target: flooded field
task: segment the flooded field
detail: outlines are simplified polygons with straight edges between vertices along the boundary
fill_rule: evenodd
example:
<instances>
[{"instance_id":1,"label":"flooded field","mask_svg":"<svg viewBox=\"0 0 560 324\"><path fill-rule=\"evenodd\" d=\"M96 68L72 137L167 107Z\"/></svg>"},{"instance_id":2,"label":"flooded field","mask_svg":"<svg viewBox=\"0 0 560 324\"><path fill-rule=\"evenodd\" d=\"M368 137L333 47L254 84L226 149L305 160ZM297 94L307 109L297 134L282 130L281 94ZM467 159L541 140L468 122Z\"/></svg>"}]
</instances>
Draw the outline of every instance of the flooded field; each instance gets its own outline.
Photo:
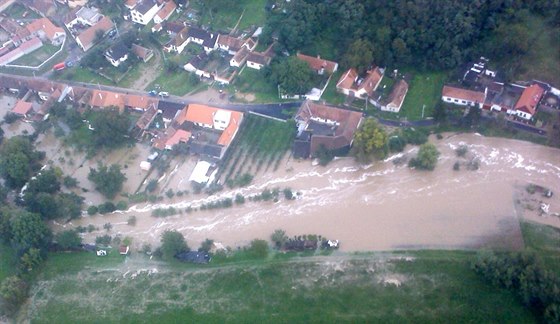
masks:
<instances>
[{"instance_id":1,"label":"flooded field","mask_svg":"<svg viewBox=\"0 0 560 324\"><path fill-rule=\"evenodd\" d=\"M433 140L441 153L435 172L412 171L405 165L395 165L393 161L398 155L365 167L357 165L349 158L334 161L326 167L312 166L310 161L288 161L277 171L257 178L252 186L234 191L225 190L216 196L190 195L156 204L141 204L130 207L128 211L101 216L86 217L63 226L64 228L92 224L100 227L109 222L114 225L109 235L132 236L136 247L144 243L158 244L161 233L169 228L182 231L191 246L195 247L207 237L231 246L243 245L255 238L267 239L276 228L285 229L288 235L320 234L329 238L342 240L342 250L378 250L420 248L473 248L489 245L500 248L515 249L523 246L518 219L522 217L560 227L560 217L540 217L535 209L523 208L523 199L541 200L538 196L527 197L524 189L529 182L545 186L557 193L551 198L543 198L550 206L550 212L560 212L560 150L519 141L484 137L472 134L446 136L443 140ZM300 194L296 201L264 202L251 202L227 209L184 213L165 218L151 218L151 211L157 208L174 207L182 210L215 199L232 196L239 192L247 196L274 187L289 187ZM475 171L466 170L454 171L452 166L458 159L454 150L463 143L469 147L468 159L477 158L481 167ZM101 230L85 235L85 241L90 242L107 231ZM136 226L125 225L129 215L135 215L138 221ZM189 175L176 174L173 181L180 183ZM408 146L405 155L413 156L418 148ZM56 230L62 229L63 225L53 225Z\"/></svg>"}]
</instances>

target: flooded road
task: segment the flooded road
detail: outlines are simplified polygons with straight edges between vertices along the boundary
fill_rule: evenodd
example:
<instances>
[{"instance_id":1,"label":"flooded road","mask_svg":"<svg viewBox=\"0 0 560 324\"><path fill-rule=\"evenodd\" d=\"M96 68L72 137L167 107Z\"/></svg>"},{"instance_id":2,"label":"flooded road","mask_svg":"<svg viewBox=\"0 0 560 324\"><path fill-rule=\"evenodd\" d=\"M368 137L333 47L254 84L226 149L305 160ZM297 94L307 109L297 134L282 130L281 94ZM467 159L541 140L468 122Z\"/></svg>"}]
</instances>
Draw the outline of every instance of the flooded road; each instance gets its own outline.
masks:
<instances>
[{"instance_id":1,"label":"flooded road","mask_svg":"<svg viewBox=\"0 0 560 324\"><path fill-rule=\"evenodd\" d=\"M341 241L341 249L346 251L418 248L474 248L486 246L514 249L523 247L518 218L523 217L560 227L560 218L551 216L544 218L531 211L516 208L526 185L530 182L548 187L555 192L554 197L546 200L552 212L560 212L560 150L520 141L495 138L487 138L474 134L450 135L440 140L431 139L441 153L436 169L432 172L412 170L405 165L394 165L393 160L402 155L396 155L368 166L358 166L350 157L331 162L327 167L312 166L310 161L289 161L276 172L267 174L255 180L252 186L236 191L226 190L213 197L191 195L165 201L161 204L141 204L133 206L126 212L88 217L66 224L65 228L93 224L102 229L85 235L84 241L92 243L97 235L104 235L103 224L112 222L113 228L108 234L133 237L135 248L146 242L156 246L163 231L173 229L181 231L191 247L195 248L207 237L233 247L245 244L255 238L268 239L275 229L285 229L288 235L318 234ZM174 207L182 210L209 200L230 197L239 192L246 196L273 187L289 187L301 194L297 200L273 202L247 202L243 205L226 209L185 213L165 218L151 218L151 211L156 208ZM454 149L465 143L469 148L466 158L458 158ZM481 163L477 171L467 170L464 165L474 157ZM407 147L403 155L410 157L416 155L417 147ZM137 224L131 227L125 223L130 215L137 216ZM453 165L458 160L463 164L460 171L453 171ZM62 225L55 225L55 230L61 229Z\"/></svg>"}]
</instances>

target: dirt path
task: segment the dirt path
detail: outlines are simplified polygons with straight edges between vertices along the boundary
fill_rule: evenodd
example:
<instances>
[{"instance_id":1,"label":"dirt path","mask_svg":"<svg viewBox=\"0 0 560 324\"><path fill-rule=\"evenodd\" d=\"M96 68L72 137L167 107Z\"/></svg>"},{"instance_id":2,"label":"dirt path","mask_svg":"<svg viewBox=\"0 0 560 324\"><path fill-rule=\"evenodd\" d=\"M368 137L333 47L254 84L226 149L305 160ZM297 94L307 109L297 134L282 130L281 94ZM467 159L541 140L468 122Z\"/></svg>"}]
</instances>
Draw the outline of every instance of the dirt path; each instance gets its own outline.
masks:
<instances>
[{"instance_id":1,"label":"dirt path","mask_svg":"<svg viewBox=\"0 0 560 324\"><path fill-rule=\"evenodd\" d=\"M141 73L140 77L133 82L130 87L132 89L139 90L143 90L154 80L154 76L157 76L159 73L159 68L161 64L161 55L159 51L154 51L154 58L146 63L140 63L145 65Z\"/></svg>"}]
</instances>

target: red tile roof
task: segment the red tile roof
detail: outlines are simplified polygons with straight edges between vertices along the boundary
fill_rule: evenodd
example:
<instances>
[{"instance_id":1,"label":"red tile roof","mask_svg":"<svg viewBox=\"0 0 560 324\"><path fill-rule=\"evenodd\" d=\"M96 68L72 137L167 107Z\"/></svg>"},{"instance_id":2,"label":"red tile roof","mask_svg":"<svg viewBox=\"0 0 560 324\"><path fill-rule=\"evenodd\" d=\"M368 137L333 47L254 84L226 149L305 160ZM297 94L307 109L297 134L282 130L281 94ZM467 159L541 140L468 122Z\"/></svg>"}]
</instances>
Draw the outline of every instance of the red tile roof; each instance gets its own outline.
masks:
<instances>
[{"instance_id":1,"label":"red tile roof","mask_svg":"<svg viewBox=\"0 0 560 324\"><path fill-rule=\"evenodd\" d=\"M375 89L376 89L380 82L383 77L383 75L378 67L375 67L374 69L367 71L367 75L358 88L360 90L364 90L370 97Z\"/></svg>"},{"instance_id":2,"label":"red tile roof","mask_svg":"<svg viewBox=\"0 0 560 324\"><path fill-rule=\"evenodd\" d=\"M387 99L388 104L392 104L396 107L400 108L403 102L405 97L408 90L408 85L406 81L402 79L399 79L393 87L393 88Z\"/></svg>"},{"instance_id":3,"label":"red tile roof","mask_svg":"<svg viewBox=\"0 0 560 324\"><path fill-rule=\"evenodd\" d=\"M20 100L16 103L16 104L12 110L13 113L20 115L26 115L32 108L32 103L27 102Z\"/></svg>"},{"instance_id":4,"label":"red tile roof","mask_svg":"<svg viewBox=\"0 0 560 324\"><path fill-rule=\"evenodd\" d=\"M185 143L189 140L192 134L190 132L180 129L179 129L171 136L166 140L165 145L167 147L173 147L173 146L178 144L181 142Z\"/></svg>"},{"instance_id":5,"label":"red tile roof","mask_svg":"<svg viewBox=\"0 0 560 324\"><path fill-rule=\"evenodd\" d=\"M356 69L352 68L347 71L347 72L343 74L337 83L336 87L342 89L347 89L349 90L353 88L354 83L358 77L358 74Z\"/></svg>"},{"instance_id":6,"label":"red tile roof","mask_svg":"<svg viewBox=\"0 0 560 324\"><path fill-rule=\"evenodd\" d=\"M156 15L162 19L162 20L166 20L169 18L176 8L177 7L173 0L169 0L164 6Z\"/></svg>"},{"instance_id":7,"label":"red tile roof","mask_svg":"<svg viewBox=\"0 0 560 324\"><path fill-rule=\"evenodd\" d=\"M101 29L103 32L107 32L115 26L109 17L105 16L97 23L93 26L80 33L77 37L80 41L86 50L92 45L95 40L96 32Z\"/></svg>"},{"instance_id":8,"label":"red tile roof","mask_svg":"<svg viewBox=\"0 0 560 324\"><path fill-rule=\"evenodd\" d=\"M535 114L537 106L544 93L544 89L537 84L533 84L525 89L517 102L515 106L515 110L519 110L524 111L531 114L531 115Z\"/></svg>"},{"instance_id":9,"label":"red tile roof","mask_svg":"<svg viewBox=\"0 0 560 324\"><path fill-rule=\"evenodd\" d=\"M124 95L123 101L124 105L133 108L137 108L141 109L146 110L151 106L155 105L156 104L158 100L152 97L140 95L127 94L129 95Z\"/></svg>"},{"instance_id":10,"label":"red tile roof","mask_svg":"<svg viewBox=\"0 0 560 324\"><path fill-rule=\"evenodd\" d=\"M319 71L324 68L327 73L331 74L335 72L339 64L335 62L322 59L319 57L314 57L298 53L297 56L299 59L305 61L310 67L312 69L316 71Z\"/></svg>"},{"instance_id":11,"label":"red tile roof","mask_svg":"<svg viewBox=\"0 0 560 324\"><path fill-rule=\"evenodd\" d=\"M228 146L231 142L237 131L243 117L242 112L233 111L197 104L189 104L186 108L186 113L183 111L177 119L178 124L180 125L187 121L209 125L213 125L214 123L213 118L215 113L220 110L227 111L231 113L230 121L228 125L221 134L217 142L218 145Z\"/></svg>"},{"instance_id":12,"label":"red tile roof","mask_svg":"<svg viewBox=\"0 0 560 324\"><path fill-rule=\"evenodd\" d=\"M448 97L452 98L465 100L477 103L483 103L485 99L485 94L482 92L474 91L445 85L442 91L442 96Z\"/></svg>"},{"instance_id":13,"label":"red tile roof","mask_svg":"<svg viewBox=\"0 0 560 324\"><path fill-rule=\"evenodd\" d=\"M227 146L230 144L238 130L243 117L243 113L235 111L231 111L231 115L230 122L228 126L222 133L219 139L218 140L217 144L225 146Z\"/></svg>"},{"instance_id":14,"label":"red tile roof","mask_svg":"<svg viewBox=\"0 0 560 324\"><path fill-rule=\"evenodd\" d=\"M32 34L42 30L46 33L45 34L50 41L54 41L56 34L61 34L59 33L65 34L65 31L61 28L56 26L47 18L40 18L42 19L37 19L32 22L26 26L26 29Z\"/></svg>"},{"instance_id":15,"label":"red tile roof","mask_svg":"<svg viewBox=\"0 0 560 324\"><path fill-rule=\"evenodd\" d=\"M125 96L119 93L112 92L106 91L94 90L91 97L89 102L90 106L95 107L105 108L109 107L114 106L122 110L124 107L124 98Z\"/></svg>"}]
</instances>

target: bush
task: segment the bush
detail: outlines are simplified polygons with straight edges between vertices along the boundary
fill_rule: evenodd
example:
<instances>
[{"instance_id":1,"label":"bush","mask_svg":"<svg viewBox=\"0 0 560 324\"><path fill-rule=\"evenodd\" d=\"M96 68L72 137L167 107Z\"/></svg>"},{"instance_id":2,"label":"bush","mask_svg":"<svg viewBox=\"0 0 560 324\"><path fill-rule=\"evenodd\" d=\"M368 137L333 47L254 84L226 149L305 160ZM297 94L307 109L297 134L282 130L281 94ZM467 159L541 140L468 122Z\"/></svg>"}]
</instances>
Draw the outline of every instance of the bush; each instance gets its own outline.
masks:
<instances>
[{"instance_id":1,"label":"bush","mask_svg":"<svg viewBox=\"0 0 560 324\"><path fill-rule=\"evenodd\" d=\"M321 166L325 166L334 159L334 152L331 150L327 149L327 148L324 144L320 144L319 148L314 152L314 156L318 159Z\"/></svg>"},{"instance_id":2,"label":"bush","mask_svg":"<svg viewBox=\"0 0 560 324\"><path fill-rule=\"evenodd\" d=\"M463 144L464 145L460 145L455 151L457 156L460 157L464 157L468 151L468 146Z\"/></svg>"},{"instance_id":3,"label":"bush","mask_svg":"<svg viewBox=\"0 0 560 324\"><path fill-rule=\"evenodd\" d=\"M404 137L397 134L390 136L388 142L389 151L392 152L402 152L404 149L407 143Z\"/></svg>"},{"instance_id":4,"label":"bush","mask_svg":"<svg viewBox=\"0 0 560 324\"><path fill-rule=\"evenodd\" d=\"M98 207L94 205L90 206L89 206L87 210L88 215L92 216L93 215L97 214L98 212Z\"/></svg>"},{"instance_id":5,"label":"bush","mask_svg":"<svg viewBox=\"0 0 560 324\"><path fill-rule=\"evenodd\" d=\"M9 112L4 116L4 120L7 124L11 124L13 123L22 117L22 116L19 115L11 112Z\"/></svg>"},{"instance_id":6,"label":"bush","mask_svg":"<svg viewBox=\"0 0 560 324\"><path fill-rule=\"evenodd\" d=\"M174 197L175 195L174 191L171 189L170 189L165 193L166 195L169 199Z\"/></svg>"},{"instance_id":7,"label":"bush","mask_svg":"<svg viewBox=\"0 0 560 324\"><path fill-rule=\"evenodd\" d=\"M263 259L267 257L269 252L269 247L267 242L263 240L257 239L256 239L252 241L251 242L248 249L249 254L255 258Z\"/></svg>"},{"instance_id":8,"label":"bush","mask_svg":"<svg viewBox=\"0 0 560 324\"><path fill-rule=\"evenodd\" d=\"M285 188L283 191L283 192L285 199L290 200L294 199L294 196L292 190L289 188Z\"/></svg>"},{"instance_id":9,"label":"bush","mask_svg":"<svg viewBox=\"0 0 560 324\"><path fill-rule=\"evenodd\" d=\"M63 179L63 183L65 187L69 188L73 188L77 186L78 182L77 179L74 178L70 176L65 176Z\"/></svg>"},{"instance_id":10,"label":"bush","mask_svg":"<svg viewBox=\"0 0 560 324\"><path fill-rule=\"evenodd\" d=\"M210 252L211 249L214 243L214 241L210 239L207 238L206 240L202 242L200 247L199 247L198 251L202 252L206 252L206 253Z\"/></svg>"},{"instance_id":11,"label":"bush","mask_svg":"<svg viewBox=\"0 0 560 324\"><path fill-rule=\"evenodd\" d=\"M437 164L437 160L440 154L436 147L430 143L425 143L420 146L417 157L410 160L409 163L409 167L414 167L418 169L425 170L433 170Z\"/></svg>"},{"instance_id":12,"label":"bush","mask_svg":"<svg viewBox=\"0 0 560 324\"><path fill-rule=\"evenodd\" d=\"M122 200L123 201L119 201L116 206L115 205L116 210L120 210L121 211L126 210L128 209L128 205L126 201Z\"/></svg>"},{"instance_id":13,"label":"bush","mask_svg":"<svg viewBox=\"0 0 560 324\"><path fill-rule=\"evenodd\" d=\"M92 224L90 224L87 226L87 230L89 234L90 233L98 229Z\"/></svg>"},{"instance_id":14,"label":"bush","mask_svg":"<svg viewBox=\"0 0 560 324\"><path fill-rule=\"evenodd\" d=\"M171 259L177 254L185 251L189 251L189 247L185 241L184 237L180 232L167 230L162 234L161 239L161 251L163 259Z\"/></svg>"},{"instance_id":15,"label":"bush","mask_svg":"<svg viewBox=\"0 0 560 324\"><path fill-rule=\"evenodd\" d=\"M95 241L97 245L108 246L111 244L112 238L110 235L105 235L101 236L97 236Z\"/></svg>"},{"instance_id":16,"label":"bush","mask_svg":"<svg viewBox=\"0 0 560 324\"><path fill-rule=\"evenodd\" d=\"M240 194L236 194L235 199L235 203L239 205L240 204L244 204L245 202L245 198L244 196Z\"/></svg>"},{"instance_id":17,"label":"bush","mask_svg":"<svg viewBox=\"0 0 560 324\"><path fill-rule=\"evenodd\" d=\"M108 231L110 231L112 228L113 227L111 223L105 223L103 226L104 229Z\"/></svg>"},{"instance_id":18,"label":"bush","mask_svg":"<svg viewBox=\"0 0 560 324\"><path fill-rule=\"evenodd\" d=\"M127 224L131 226L135 226L137 221L137 220L136 216L133 215L131 216L127 219Z\"/></svg>"},{"instance_id":19,"label":"bush","mask_svg":"<svg viewBox=\"0 0 560 324\"><path fill-rule=\"evenodd\" d=\"M67 230L57 234L55 238L56 241L63 250L66 250L75 248L79 247L82 242L82 240L77 231L73 230Z\"/></svg>"},{"instance_id":20,"label":"bush","mask_svg":"<svg viewBox=\"0 0 560 324\"><path fill-rule=\"evenodd\" d=\"M116 210L116 206L111 202L105 202L105 203L98 206L98 209L99 213L104 214L113 212Z\"/></svg>"},{"instance_id":21,"label":"bush","mask_svg":"<svg viewBox=\"0 0 560 324\"><path fill-rule=\"evenodd\" d=\"M453 170L455 171L459 171L460 169L460 162L458 161L456 161L453 166Z\"/></svg>"},{"instance_id":22,"label":"bush","mask_svg":"<svg viewBox=\"0 0 560 324\"><path fill-rule=\"evenodd\" d=\"M159 208L152 211L152 216L155 217L166 217L174 215L178 213L178 212L175 208L171 207L167 208Z\"/></svg>"}]
</instances>

